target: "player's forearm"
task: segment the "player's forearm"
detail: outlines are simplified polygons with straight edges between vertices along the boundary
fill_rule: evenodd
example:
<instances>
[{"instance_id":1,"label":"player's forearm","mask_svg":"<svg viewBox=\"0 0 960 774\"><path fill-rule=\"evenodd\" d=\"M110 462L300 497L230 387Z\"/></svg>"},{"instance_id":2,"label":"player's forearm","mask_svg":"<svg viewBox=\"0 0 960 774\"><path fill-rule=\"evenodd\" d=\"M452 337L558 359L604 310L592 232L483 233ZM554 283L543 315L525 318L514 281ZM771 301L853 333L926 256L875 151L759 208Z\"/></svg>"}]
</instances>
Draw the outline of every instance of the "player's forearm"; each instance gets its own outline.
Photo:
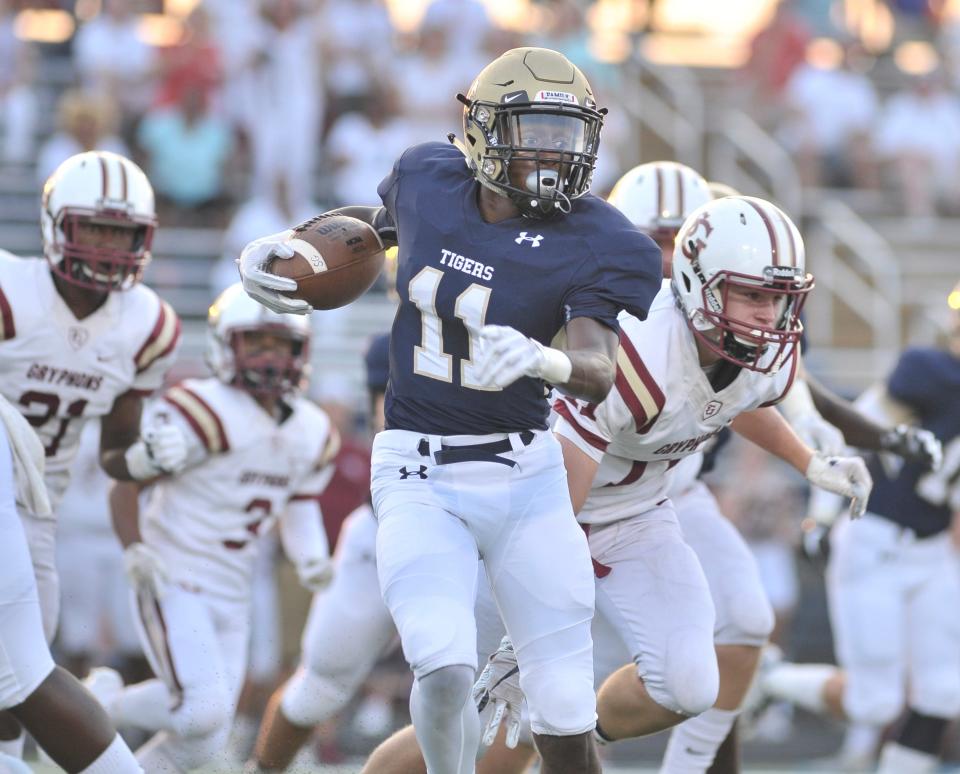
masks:
<instances>
[{"instance_id":1,"label":"player's forearm","mask_svg":"<svg viewBox=\"0 0 960 774\"><path fill-rule=\"evenodd\" d=\"M312 559L329 556L328 542L323 526L323 517L317 500L313 499L292 500L280 520L281 541L286 555L294 565L299 566Z\"/></svg>"},{"instance_id":2,"label":"player's forearm","mask_svg":"<svg viewBox=\"0 0 960 774\"><path fill-rule=\"evenodd\" d=\"M113 527L116 535L124 548L142 540L139 527L139 495L141 487L134 483L118 481L114 483L109 495L109 503Z\"/></svg>"},{"instance_id":3,"label":"player's forearm","mask_svg":"<svg viewBox=\"0 0 960 774\"><path fill-rule=\"evenodd\" d=\"M100 463L101 467L109 476L117 481L130 482L135 480L128 468L125 457L126 448L119 449L101 449L100 454Z\"/></svg>"},{"instance_id":4,"label":"player's forearm","mask_svg":"<svg viewBox=\"0 0 960 774\"><path fill-rule=\"evenodd\" d=\"M387 230L386 226L390 224L385 220L386 216L383 207L363 206L345 206L323 213L323 216L342 215L358 219L372 226L377 231L386 248L397 243L391 238L392 226Z\"/></svg>"},{"instance_id":5,"label":"player's forearm","mask_svg":"<svg viewBox=\"0 0 960 774\"><path fill-rule=\"evenodd\" d=\"M872 450L883 450L883 438L889 433L890 429L874 422L855 408L853 404L832 392L806 373L805 378L816 408L825 420L839 429L843 434L845 441L851 446Z\"/></svg>"},{"instance_id":6,"label":"player's forearm","mask_svg":"<svg viewBox=\"0 0 960 774\"><path fill-rule=\"evenodd\" d=\"M805 475L814 451L804 444L782 416L772 407L764 407L740 414L731 425L732 429L752 442L791 465Z\"/></svg>"},{"instance_id":7,"label":"player's forearm","mask_svg":"<svg viewBox=\"0 0 960 774\"><path fill-rule=\"evenodd\" d=\"M569 321L566 327L566 348L559 350L569 359L570 367L569 377L562 381L550 381L553 385L565 394L594 403L602 403L613 386L616 373L616 354L619 343L618 333L592 318L580 317Z\"/></svg>"},{"instance_id":8,"label":"player's forearm","mask_svg":"<svg viewBox=\"0 0 960 774\"><path fill-rule=\"evenodd\" d=\"M565 383L553 385L565 394L599 404L605 399L613 385L615 377L615 365L608 356L600 352L599 351L563 351L571 363L571 375Z\"/></svg>"}]
</instances>

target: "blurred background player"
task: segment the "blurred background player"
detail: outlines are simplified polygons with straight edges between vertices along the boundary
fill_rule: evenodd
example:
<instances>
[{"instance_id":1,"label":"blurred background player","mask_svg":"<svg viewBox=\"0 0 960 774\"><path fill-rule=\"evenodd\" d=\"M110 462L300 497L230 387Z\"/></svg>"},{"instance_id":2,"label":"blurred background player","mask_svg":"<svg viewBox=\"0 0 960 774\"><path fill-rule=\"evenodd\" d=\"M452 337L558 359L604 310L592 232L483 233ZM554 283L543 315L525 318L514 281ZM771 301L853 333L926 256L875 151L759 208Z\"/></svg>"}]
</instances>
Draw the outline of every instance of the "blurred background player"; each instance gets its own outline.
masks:
<instances>
[{"instance_id":1,"label":"blurred background player","mask_svg":"<svg viewBox=\"0 0 960 774\"><path fill-rule=\"evenodd\" d=\"M264 715L254 757L247 771L285 771L315 727L344 708L370 674L376 662L396 638L396 628L381 595L376 572L376 520L371 506L366 504L354 510L343 524L333 562L333 580L329 587L315 595L303 633L301 661L295 673L273 696ZM384 428L384 399L389 373L389 336L385 334L372 339L365 356L366 379L370 408L370 427L376 433Z\"/></svg>"},{"instance_id":2,"label":"blurred background player","mask_svg":"<svg viewBox=\"0 0 960 774\"><path fill-rule=\"evenodd\" d=\"M885 774L934 771L947 725L960 711L960 630L955 616L945 612L960 608L960 577L956 558L960 500L956 474L960 466L960 407L956 399L960 376L960 302L953 309L947 347L906 349L887 381L882 400L868 399L887 422L908 416L944 444L944 462L937 470L917 459L891 465L878 456L870 465L876 486L862 523L853 528L843 518L832 531L827 583L839 667L811 664L778 664L761 676L761 687L769 697L791 701L813 712L829 712L858 724L881 728L893 722L906 706L909 715L894 739L883 745L879 770Z\"/></svg>"},{"instance_id":3,"label":"blurred background player","mask_svg":"<svg viewBox=\"0 0 960 774\"><path fill-rule=\"evenodd\" d=\"M136 774L142 771L129 749L113 728L105 712L73 676L53 663L45 638L37 589L19 510L24 507L41 516L50 515L51 506L43 479L44 455L42 444L28 424L5 398L0 395L0 536L0 667L0 709L8 710L34 737L43 750L68 771L80 771L92 774ZM0 752L0 770L14 774L30 771L15 757Z\"/></svg>"},{"instance_id":4,"label":"blurred background player","mask_svg":"<svg viewBox=\"0 0 960 774\"><path fill-rule=\"evenodd\" d=\"M167 425L186 438L187 465L178 475L153 482L142 516L138 505L139 485L118 483L111 495L114 525L124 549L124 563L132 585L142 643L157 678L124 688L118 673L104 667L93 671L87 682L117 723L159 732L136 753L147 771L181 771L202 766L224 748L244 676L248 652L251 585L258 538L279 522L282 541L303 585L314 590L329 582L331 571L317 498L331 475L329 463L337 449L337 437L324 413L299 395L304 385L309 336L306 318L277 315L250 300L237 284L225 291L209 309L209 362L215 377L188 380L169 389L150 406L143 426Z\"/></svg>"},{"instance_id":5,"label":"blurred background player","mask_svg":"<svg viewBox=\"0 0 960 774\"><path fill-rule=\"evenodd\" d=\"M171 307L139 282L149 259L156 224L152 187L143 172L127 158L106 152L90 152L70 157L45 184L40 212L45 259L21 259L0 250L0 392L23 413L45 447L46 480L54 512L70 478L70 469L86 419L101 418L100 465L113 478L143 480L177 468L185 458L182 440L161 427L140 437L140 417L143 397L159 387L175 355L181 323ZM51 642L56 629L60 597L55 558L56 521L50 514L39 516L24 508L21 512L35 570L47 638ZM17 755L23 740L16 727L0 721L0 750Z\"/></svg>"}]
</instances>

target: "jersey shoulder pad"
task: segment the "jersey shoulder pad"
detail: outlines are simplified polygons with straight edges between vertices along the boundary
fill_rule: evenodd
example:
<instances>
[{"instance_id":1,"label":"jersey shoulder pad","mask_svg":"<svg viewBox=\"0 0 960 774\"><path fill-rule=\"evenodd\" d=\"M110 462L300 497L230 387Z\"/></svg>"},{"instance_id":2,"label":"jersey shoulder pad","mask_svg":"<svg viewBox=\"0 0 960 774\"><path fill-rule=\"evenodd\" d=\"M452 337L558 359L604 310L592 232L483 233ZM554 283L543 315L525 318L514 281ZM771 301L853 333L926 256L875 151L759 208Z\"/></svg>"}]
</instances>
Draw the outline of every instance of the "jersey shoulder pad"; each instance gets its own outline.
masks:
<instances>
[{"instance_id":1,"label":"jersey shoulder pad","mask_svg":"<svg viewBox=\"0 0 960 774\"><path fill-rule=\"evenodd\" d=\"M614 388L629 410L638 433L648 433L664 407L666 398L663 390L667 349L661 345L665 342L650 327L631 315L621 315L620 320L621 325L620 342L617 353L615 384ZM647 346L652 339L659 339L660 347Z\"/></svg>"},{"instance_id":2,"label":"jersey shoulder pad","mask_svg":"<svg viewBox=\"0 0 960 774\"><path fill-rule=\"evenodd\" d=\"M181 331L181 321L171 305L162 299L151 289L139 284L122 294L121 325L130 330L131 342L135 348L133 357L137 373L142 373L159 360L172 352L178 344Z\"/></svg>"},{"instance_id":3,"label":"jersey shoulder pad","mask_svg":"<svg viewBox=\"0 0 960 774\"><path fill-rule=\"evenodd\" d=\"M221 391L227 387L214 378L209 379L188 379L167 389L162 395L162 399L182 416L210 454L225 453L231 449L225 426L225 401Z\"/></svg>"},{"instance_id":4,"label":"jersey shoulder pad","mask_svg":"<svg viewBox=\"0 0 960 774\"><path fill-rule=\"evenodd\" d=\"M339 452L341 444L341 440L338 432L325 411L315 404L305 398L299 397L293 403L294 414L288 421L293 422L299 436L308 439L317 444L315 451L317 461L314 469L321 469L330 464Z\"/></svg>"}]
</instances>

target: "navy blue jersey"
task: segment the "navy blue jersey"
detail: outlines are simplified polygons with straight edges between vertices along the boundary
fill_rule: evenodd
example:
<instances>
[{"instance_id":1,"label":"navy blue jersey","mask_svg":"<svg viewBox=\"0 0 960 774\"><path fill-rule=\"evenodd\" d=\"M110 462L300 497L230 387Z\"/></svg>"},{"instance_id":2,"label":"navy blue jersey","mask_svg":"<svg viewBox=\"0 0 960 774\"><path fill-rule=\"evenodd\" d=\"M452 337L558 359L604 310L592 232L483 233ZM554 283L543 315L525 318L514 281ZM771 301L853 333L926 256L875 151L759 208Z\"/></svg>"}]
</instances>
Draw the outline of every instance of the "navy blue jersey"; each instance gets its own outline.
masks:
<instances>
[{"instance_id":1,"label":"navy blue jersey","mask_svg":"<svg viewBox=\"0 0 960 774\"><path fill-rule=\"evenodd\" d=\"M395 231L398 248L397 290L401 299L391 332L390 379L386 397L386 427L441 435L494 433L546 428L548 405L543 381L523 377L502 391L481 389L470 356L479 329L486 324L507 325L548 346L569 319L588 316L617 331L617 315L622 308L642 319L661 284L660 249L612 206L592 195L575 200L572 213L550 220L530 220L519 216L496 223L485 223L477 205L478 185L459 150L449 144L429 143L407 149L378 190Z\"/></svg>"},{"instance_id":2,"label":"navy blue jersey","mask_svg":"<svg viewBox=\"0 0 960 774\"><path fill-rule=\"evenodd\" d=\"M890 396L909 407L918 418L921 426L931 431L944 444L944 464L938 472L929 472L917 463L905 463L896 476L890 479L876 459L869 464L874 485L868 507L870 511L913 530L920 536L932 535L947 529L951 518L951 499L955 504L960 498L960 367L960 359L942 350L930 348L910 348L903 353L886 386Z\"/></svg>"},{"instance_id":3,"label":"navy blue jersey","mask_svg":"<svg viewBox=\"0 0 960 774\"><path fill-rule=\"evenodd\" d=\"M367 390L372 393L376 392L385 393L389 378L389 334L384 334L375 335L369 342L364 358Z\"/></svg>"}]
</instances>

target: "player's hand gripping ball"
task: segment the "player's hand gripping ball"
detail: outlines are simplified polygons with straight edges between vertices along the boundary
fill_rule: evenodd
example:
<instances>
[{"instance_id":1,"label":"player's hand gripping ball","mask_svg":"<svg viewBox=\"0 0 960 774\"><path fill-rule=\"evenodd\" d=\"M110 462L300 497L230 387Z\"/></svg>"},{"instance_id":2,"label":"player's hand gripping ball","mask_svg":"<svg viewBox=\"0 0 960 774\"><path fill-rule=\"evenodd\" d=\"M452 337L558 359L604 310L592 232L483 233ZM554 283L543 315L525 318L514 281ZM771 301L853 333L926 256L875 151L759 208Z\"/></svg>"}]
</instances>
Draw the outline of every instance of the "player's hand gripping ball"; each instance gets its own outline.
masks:
<instances>
[{"instance_id":1,"label":"player's hand gripping ball","mask_svg":"<svg viewBox=\"0 0 960 774\"><path fill-rule=\"evenodd\" d=\"M295 228L285 243L294 251L291 257L274 256L264 267L269 273L296 281L296 289L283 292L289 297L305 301L315 309L333 309L345 306L363 294L371 287L382 270L384 258L382 241L374 228L361 220L343 215L321 215L306 222Z\"/></svg>"}]
</instances>

